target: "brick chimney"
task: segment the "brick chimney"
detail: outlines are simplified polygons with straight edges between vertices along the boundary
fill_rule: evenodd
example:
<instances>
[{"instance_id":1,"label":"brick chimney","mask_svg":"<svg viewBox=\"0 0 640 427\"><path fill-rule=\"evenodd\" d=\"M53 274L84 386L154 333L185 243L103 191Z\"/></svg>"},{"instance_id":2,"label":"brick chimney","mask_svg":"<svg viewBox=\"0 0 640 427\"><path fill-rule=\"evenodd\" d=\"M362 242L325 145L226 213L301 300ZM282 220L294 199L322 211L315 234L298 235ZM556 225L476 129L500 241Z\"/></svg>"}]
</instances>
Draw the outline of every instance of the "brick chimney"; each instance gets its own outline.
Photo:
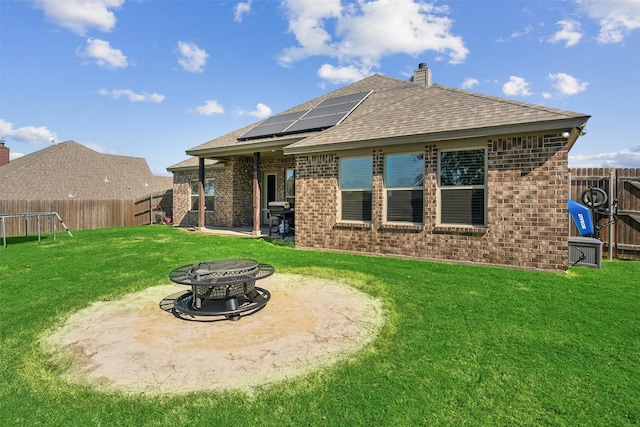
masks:
<instances>
[{"instance_id":1,"label":"brick chimney","mask_svg":"<svg viewBox=\"0 0 640 427\"><path fill-rule=\"evenodd\" d=\"M420 63L417 70L414 71L413 80L412 78L413 83L425 86L430 86L432 83L432 74L426 63Z\"/></svg>"},{"instance_id":2,"label":"brick chimney","mask_svg":"<svg viewBox=\"0 0 640 427\"><path fill-rule=\"evenodd\" d=\"M0 140L0 167L9 163L9 157L10 151L8 147L5 147L5 142L4 140Z\"/></svg>"}]
</instances>

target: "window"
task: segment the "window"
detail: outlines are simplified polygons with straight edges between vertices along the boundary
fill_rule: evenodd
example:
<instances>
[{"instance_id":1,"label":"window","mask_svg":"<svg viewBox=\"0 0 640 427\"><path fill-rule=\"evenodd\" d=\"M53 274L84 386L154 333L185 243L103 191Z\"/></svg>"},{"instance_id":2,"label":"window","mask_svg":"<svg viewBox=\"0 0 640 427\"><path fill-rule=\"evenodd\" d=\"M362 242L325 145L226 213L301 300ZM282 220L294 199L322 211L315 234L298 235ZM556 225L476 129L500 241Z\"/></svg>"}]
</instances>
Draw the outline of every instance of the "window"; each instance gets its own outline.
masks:
<instances>
[{"instance_id":1,"label":"window","mask_svg":"<svg viewBox=\"0 0 640 427\"><path fill-rule=\"evenodd\" d=\"M393 221L417 223L423 223L424 201L424 155L421 153L410 154L390 155L385 156L386 216L386 221Z\"/></svg>"},{"instance_id":2,"label":"window","mask_svg":"<svg viewBox=\"0 0 640 427\"><path fill-rule=\"evenodd\" d=\"M293 207L295 206L295 169L286 169L285 174L285 193L286 201L289 202L290 206Z\"/></svg>"},{"instance_id":3,"label":"window","mask_svg":"<svg viewBox=\"0 0 640 427\"><path fill-rule=\"evenodd\" d=\"M372 217L372 188L373 178L372 157L367 157L345 158L340 159L339 168L339 182L341 194L341 220L346 221L359 221L370 222Z\"/></svg>"},{"instance_id":4,"label":"window","mask_svg":"<svg viewBox=\"0 0 640 427\"><path fill-rule=\"evenodd\" d=\"M205 204L205 210L210 211L214 211L214 183L213 179L205 179L204 182ZM199 180L190 180L191 194L191 210L198 211L199 207Z\"/></svg>"},{"instance_id":5,"label":"window","mask_svg":"<svg viewBox=\"0 0 640 427\"><path fill-rule=\"evenodd\" d=\"M485 212L486 200L486 149L468 149L467 150L441 151L439 155L440 224L486 226Z\"/></svg>"}]
</instances>

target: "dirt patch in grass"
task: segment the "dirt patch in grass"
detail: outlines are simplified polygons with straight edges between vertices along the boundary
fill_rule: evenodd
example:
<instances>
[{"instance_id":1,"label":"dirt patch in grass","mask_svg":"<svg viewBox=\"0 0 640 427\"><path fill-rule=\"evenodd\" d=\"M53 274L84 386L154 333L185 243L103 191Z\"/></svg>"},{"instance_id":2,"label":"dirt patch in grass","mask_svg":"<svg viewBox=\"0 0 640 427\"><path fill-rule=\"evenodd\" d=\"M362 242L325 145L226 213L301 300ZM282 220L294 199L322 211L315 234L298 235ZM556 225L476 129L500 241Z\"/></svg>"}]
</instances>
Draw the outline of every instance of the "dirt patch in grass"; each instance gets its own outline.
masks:
<instances>
[{"instance_id":1,"label":"dirt patch in grass","mask_svg":"<svg viewBox=\"0 0 640 427\"><path fill-rule=\"evenodd\" d=\"M225 320L201 322L184 320L161 308L160 303L168 297L186 289L178 285L157 286L113 301L98 302L70 316L63 326L42 338L43 346L52 359L66 362L65 379L105 389L136 393L166 394L221 389L249 390L258 385L295 377L326 366L357 352L374 339L384 322L383 312L379 301L339 282L297 275L277 274L257 283L271 292L271 301L260 311L235 322Z\"/></svg>"}]
</instances>

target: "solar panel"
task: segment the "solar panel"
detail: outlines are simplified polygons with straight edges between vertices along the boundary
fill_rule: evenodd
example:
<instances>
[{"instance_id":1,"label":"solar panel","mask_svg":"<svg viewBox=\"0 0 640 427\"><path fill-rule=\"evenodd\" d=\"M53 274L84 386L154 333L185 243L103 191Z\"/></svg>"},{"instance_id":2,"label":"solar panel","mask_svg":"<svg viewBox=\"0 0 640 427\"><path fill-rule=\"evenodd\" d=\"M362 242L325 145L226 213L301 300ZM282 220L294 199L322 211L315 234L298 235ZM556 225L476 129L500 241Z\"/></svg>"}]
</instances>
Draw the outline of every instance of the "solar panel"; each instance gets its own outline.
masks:
<instances>
[{"instance_id":1,"label":"solar panel","mask_svg":"<svg viewBox=\"0 0 640 427\"><path fill-rule=\"evenodd\" d=\"M304 110L290 113L284 113L271 117L267 119L260 124L282 123L287 122L291 123L303 116L303 115L310 110Z\"/></svg>"},{"instance_id":2,"label":"solar panel","mask_svg":"<svg viewBox=\"0 0 640 427\"><path fill-rule=\"evenodd\" d=\"M271 136L280 134L303 115L310 110L301 111L289 113L285 113L270 117L252 129L248 131L238 138L239 140L243 140L261 137Z\"/></svg>"},{"instance_id":3,"label":"solar panel","mask_svg":"<svg viewBox=\"0 0 640 427\"><path fill-rule=\"evenodd\" d=\"M297 112L280 114L269 118L264 121L238 138L240 140L284 135L328 128L337 125L349 115L372 91L368 91L329 98L322 101L310 110L305 110Z\"/></svg>"},{"instance_id":4,"label":"solar panel","mask_svg":"<svg viewBox=\"0 0 640 427\"><path fill-rule=\"evenodd\" d=\"M306 118L299 120L288 128L287 127L286 133L296 133L304 131L309 131L314 130L323 129L334 126L339 122L342 117L342 114L334 114L332 115L327 115L319 117Z\"/></svg>"},{"instance_id":5,"label":"solar panel","mask_svg":"<svg viewBox=\"0 0 640 427\"><path fill-rule=\"evenodd\" d=\"M300 119L306 119L312 117L318 117L335 114L343 114L348 111L351 111L354 105L349 103L350 107L346 110L346 104L337 104L339 105L334 105L319 107L315 107L311 110L304 116Z\"/></svg>"},{"instance_id":6,"label":"solar panel","mask_svg":"<svg viewBox=\"0 0 640 427\"><path fill-rule=\"evenodd\" d=\"M350 103L354 102L358 103L365 99L369 95L370 91L365 91L367 92L362 92L330 98L324 100L314 108L345 103Z\"/></svg>"}]
</instances>

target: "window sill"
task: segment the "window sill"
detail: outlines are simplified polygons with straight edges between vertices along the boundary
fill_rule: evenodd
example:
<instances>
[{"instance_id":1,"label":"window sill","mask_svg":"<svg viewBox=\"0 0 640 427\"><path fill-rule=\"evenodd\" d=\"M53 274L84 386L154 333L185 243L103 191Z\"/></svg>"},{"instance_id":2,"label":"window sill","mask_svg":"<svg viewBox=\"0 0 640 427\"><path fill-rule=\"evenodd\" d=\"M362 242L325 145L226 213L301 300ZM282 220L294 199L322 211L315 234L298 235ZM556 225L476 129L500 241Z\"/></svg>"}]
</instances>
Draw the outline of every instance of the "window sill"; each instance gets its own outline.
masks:
<instances>
[{"instance_id":1,"label":"window sill","mask_svg":"<svg viewBox=\"0 0 640 427\"><path fill-rule=\"evenodd\" d=\"M433 230L433 234L448 234L452 235L475 236L482 236L486 234L488 230L487 227L460 226L446 226L442 225L434 228Z\"/></svg>"},{"instance_id":2,"label":"window sill","mask_svg":"<svg viewBox=\"0 0 640 427\"><path fill-rule=\"evenodd\" d=\"M334 225L333 229L356 229L369 230L373 227L371 223L353 222L339 222Z\"/></svg>"},{"instance_id":3,"label":"window sill","mask_svg":"<svg viewBox=\"0 0 640 427\"><path fill-rule=\"evenodd\" d=\"M396 231L415 232L419 232L424 231L424 224L406 223L385 223L379 227L379 231Z\"/></svg>"}]
</instances>

